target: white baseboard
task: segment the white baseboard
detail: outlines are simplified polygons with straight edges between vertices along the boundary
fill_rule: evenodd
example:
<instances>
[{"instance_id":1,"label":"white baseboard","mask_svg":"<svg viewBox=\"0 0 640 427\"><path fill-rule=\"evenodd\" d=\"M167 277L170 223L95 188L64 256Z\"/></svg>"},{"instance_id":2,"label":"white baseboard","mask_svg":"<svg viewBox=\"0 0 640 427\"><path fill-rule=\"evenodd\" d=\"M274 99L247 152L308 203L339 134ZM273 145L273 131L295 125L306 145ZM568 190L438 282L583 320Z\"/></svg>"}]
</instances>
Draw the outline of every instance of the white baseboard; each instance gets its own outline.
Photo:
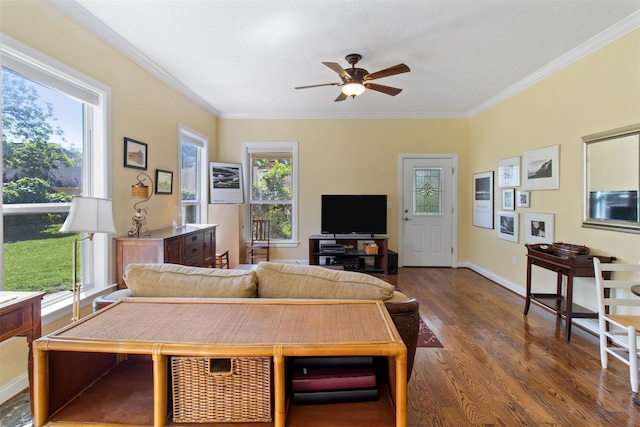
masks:
<instances>
[{"instance_id":1,"label":"white baseboard","mask_svg":"<svg viewBox=\"0 0 640 427\"><path fill-rule=\"evenodd\" d=\"M20 393L29 387L28 375L26 373L16 378L0 387L0 404L2 404Z\"/></svg>"}]
</instances>

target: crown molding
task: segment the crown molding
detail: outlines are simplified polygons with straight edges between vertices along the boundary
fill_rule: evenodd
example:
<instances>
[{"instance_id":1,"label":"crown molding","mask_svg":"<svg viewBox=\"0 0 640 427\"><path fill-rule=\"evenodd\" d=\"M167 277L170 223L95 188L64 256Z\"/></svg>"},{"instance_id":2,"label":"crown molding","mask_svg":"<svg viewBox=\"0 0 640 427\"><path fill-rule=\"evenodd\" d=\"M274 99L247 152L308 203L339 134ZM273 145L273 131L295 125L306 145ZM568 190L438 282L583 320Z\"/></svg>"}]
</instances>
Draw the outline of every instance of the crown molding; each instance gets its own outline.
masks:
<instances>
[{"instance_id":1,"label":"crown molding","mask_svg":"<svg viewBox=\"0 0 640 427\"><path fill-rule=\"evenodd\" d=\"M237 113L224 114L155 63L89 12L74 0L46 0L52 5L99 37L156 77L203 108L214 116L224 119L411 119L469 119L493 107L581 59L634 30L640 28L640 11L636 12L548 64L465 113L402 113L394 114L369 113L346 115L320 115L312 113L300 113L296 112L272 114L266 113Z\"/></svg>"},{"instance_id":2,"label":"crown molding","mask_svg":"<svg viewBox=\"0 0 640 427\"><path fill-rule=\"evenodd\" d=\"M156 77L183 95L190 99L216 117L218 117L220 112L214 107L170 74L156 64L150 59L144 55L136 48L88 11L74 0L47 0L50 4L102 39L114 48L126 56Z\"/></svg>"},{"instance_id":3,"label":"crown molding","mask_svg":"<svg viewBox=\"0 0 640 427\"><path fill-rule=\"evenodd\" d=\"M640 11L637 11L626 18L595 36L543 67L506 89L500 92L479 105L468 112L468 117L472 118L552 75L579 60L640 27Z\"/></svg>"}]
</instances>

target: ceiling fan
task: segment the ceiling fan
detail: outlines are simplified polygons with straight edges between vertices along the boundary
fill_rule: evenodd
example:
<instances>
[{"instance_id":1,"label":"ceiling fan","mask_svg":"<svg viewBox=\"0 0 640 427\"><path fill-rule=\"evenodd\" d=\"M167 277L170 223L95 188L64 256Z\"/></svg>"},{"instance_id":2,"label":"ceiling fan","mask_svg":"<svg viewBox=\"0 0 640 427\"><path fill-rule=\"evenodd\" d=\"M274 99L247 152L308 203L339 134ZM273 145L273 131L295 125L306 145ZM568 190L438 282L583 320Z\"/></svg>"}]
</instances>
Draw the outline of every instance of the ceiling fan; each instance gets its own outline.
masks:
<instances>
[{"instance_id":1,"label":"ceiling fan","mask_svg":"<svg viewBox=\"0 0 640 427\"><path fill-rule=\"evenodd\" d=\"M346 100L350 95L353 99L364 92L365 88L394 96L400 93L403 89L371 83L368 81L403 73L409 72L410 68L403 63L372 73L364 69L354 67L363 57L359 54L349 54L344 58L352 67L345 70L338 63L332 62L324 62L322 63L338 74L342 80L342 83L330 83L296 87L294 89L303 89L324 86L338 86L342 87L341 93L333 102Z\"/></svg>"}]
</instances>

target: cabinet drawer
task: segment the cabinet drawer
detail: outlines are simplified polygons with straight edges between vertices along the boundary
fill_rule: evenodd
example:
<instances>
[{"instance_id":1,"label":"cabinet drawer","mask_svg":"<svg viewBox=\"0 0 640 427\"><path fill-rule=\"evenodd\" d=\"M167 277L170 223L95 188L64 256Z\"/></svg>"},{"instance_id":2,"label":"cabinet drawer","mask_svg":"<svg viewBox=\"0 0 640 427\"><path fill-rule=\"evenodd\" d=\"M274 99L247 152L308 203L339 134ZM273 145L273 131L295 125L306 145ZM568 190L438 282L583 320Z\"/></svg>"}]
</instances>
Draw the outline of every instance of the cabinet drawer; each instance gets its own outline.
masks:
<instances>
[{"instance_id":1,"label":"cabinet drawer","mask_svg":"<svg viewBox=\"0 0 640 427\"><path fill-rule=\"evenodd\" d=\"M196 244L187 246L185 246L184 251L183 258L185 261L196 257L203 257L204 255L204 245L205 244L201 243L200 244Z\"/></svg>"},{"instance_id":2,"label":"cabinet drawer","mask_svg":"<svg viewBox=\"0 0 640 427\"><path fill-rule=\"evenodd\" d=\"M202 232L198 232L200 233L196 233L190 234L184 237L184 243L185 247L190 247L188 246L199 244L201 247L204 243L204 233Z\"/></svg>"}]
</instances>

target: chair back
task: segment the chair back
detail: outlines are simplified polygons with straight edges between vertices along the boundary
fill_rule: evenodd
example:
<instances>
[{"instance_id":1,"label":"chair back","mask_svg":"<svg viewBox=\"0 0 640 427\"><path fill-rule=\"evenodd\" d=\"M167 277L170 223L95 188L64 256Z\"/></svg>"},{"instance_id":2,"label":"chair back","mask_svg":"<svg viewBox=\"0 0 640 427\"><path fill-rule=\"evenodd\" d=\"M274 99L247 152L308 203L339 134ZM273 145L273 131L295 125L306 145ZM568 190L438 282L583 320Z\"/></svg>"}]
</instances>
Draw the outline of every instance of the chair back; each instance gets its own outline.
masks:
<instances>
[{"instance_id":1,"label":"chair back","mask_svg":"<svg viewBox=\"0 0 640 427\"><path fill-rule=\"evenodd\" d=\"M597 257L593 257L595 277L597 287L598 313L604 315L629 314L638 315L640 312L634 312L633 307L640 307L640 297L633 294L631 287L636 286L640 286L640 264L626 264L602 263ZM617 272L614 278L612 273Z\"/></svg>"},{"instance_id":2,"label":"chair back","mask_svg":"<svg viewBox=\"0 0 640 427\"><path fill-rule=\"evenodd\" d=\"M260 243L269 244L270 240L270 220L266 219L254 219L252 222L252 234L251 232L252 240L252 244Z\"/></svg>"},{"instance_id":3,"label":"chair back","mask_svg":"<svg viewBox=\"0 0 640 427\"><path fill-rule=\"evenodd\" d=\"M640 293L640 289L632 289L632 287L640 286L640 264L621 264L603 263L595 256L593 261L597 288L600 350L601 366L606 369L608 365L608 355L612 356L629 366L631 388L634 393L638 393L640 388L639 363L640 353L638 349L638 331L640 331L640 316L637 309L640 305L640 297L633 293ZM611 276L615 272L615 279Z\"/></svg>"}]
</instances>

